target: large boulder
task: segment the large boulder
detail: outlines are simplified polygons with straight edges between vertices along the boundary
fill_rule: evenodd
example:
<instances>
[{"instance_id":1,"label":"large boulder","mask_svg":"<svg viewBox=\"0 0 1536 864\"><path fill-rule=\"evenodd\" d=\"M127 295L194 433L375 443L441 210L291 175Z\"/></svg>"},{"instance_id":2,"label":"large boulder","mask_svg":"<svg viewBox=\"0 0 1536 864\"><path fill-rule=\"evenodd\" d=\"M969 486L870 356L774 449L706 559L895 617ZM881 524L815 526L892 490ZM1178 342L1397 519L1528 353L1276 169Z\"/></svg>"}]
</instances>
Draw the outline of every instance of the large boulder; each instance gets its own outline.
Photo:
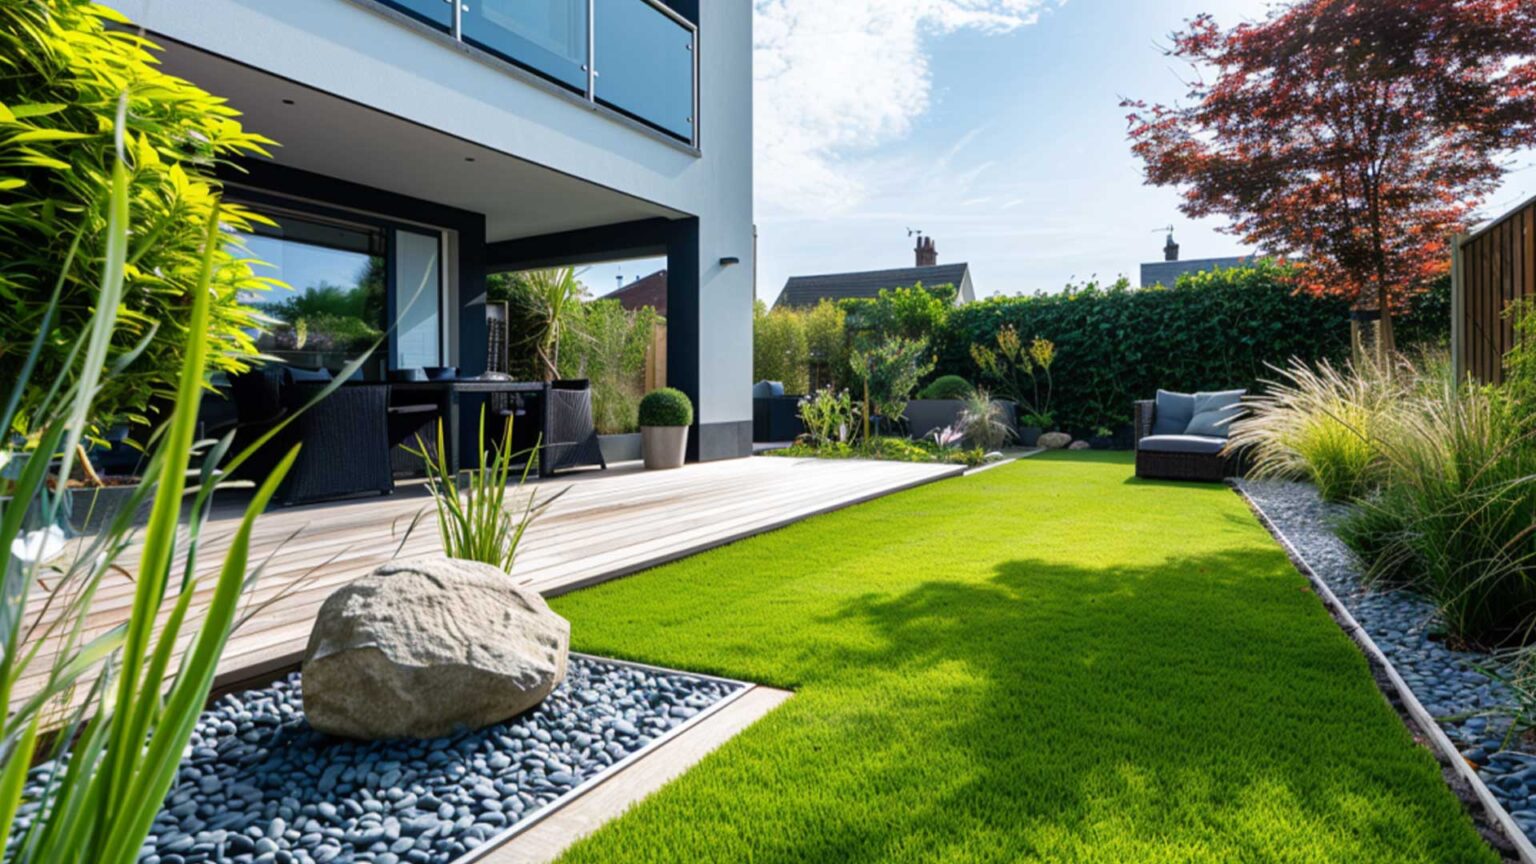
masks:
<instances>
[{"instance_id":1,"label":"large boulder","mask_svg":"<svg viewBox=\"0 0 1536 864\"><path fill-rule=\"evenodd\" d=\"M488 564L450 559L422 559L385 565L331 594L320 609L302 664L303 709L311 726L323 732L357 739L435 738L504 721L540 703L566 675L570 624L552 611L538 593L517 587L508 574Z\"/></svg>"},{"instance_id":2,"label":"large boulder","mask_svg":"<svg viewBox=\"0 0 1536 864\"><path fill-rule=\"evenodd\" d=\"M1065 448L1072 442L1072 438L1069 434L1061 432L1050 432L1040 435L1036 445L1049 450L1054 449L1061 449Z\"/></svg>"}]
</instances>

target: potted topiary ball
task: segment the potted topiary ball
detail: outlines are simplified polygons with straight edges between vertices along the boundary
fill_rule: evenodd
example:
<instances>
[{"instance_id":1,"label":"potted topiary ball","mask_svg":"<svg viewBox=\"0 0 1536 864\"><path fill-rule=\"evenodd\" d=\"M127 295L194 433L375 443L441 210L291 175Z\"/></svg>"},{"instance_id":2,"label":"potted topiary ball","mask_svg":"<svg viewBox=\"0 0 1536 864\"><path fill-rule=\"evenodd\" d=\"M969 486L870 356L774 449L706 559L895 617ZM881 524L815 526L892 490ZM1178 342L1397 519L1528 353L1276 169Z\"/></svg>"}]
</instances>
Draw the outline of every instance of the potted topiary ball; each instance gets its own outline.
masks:
<instances>
[{"instance_id":1,"label":"potted topiary ball","mask_svg":"<svg viewBox=\"0 0 1536 864\"><path fill-rule=\"evenodd\" d=\"M641 427L643 460L646 470L679 468L685 461L689 427L693 424L693 406L687 395L673 388L663 388L651 392L642 399L639 408L639 423Z\"/></svg>"}]
</instances>

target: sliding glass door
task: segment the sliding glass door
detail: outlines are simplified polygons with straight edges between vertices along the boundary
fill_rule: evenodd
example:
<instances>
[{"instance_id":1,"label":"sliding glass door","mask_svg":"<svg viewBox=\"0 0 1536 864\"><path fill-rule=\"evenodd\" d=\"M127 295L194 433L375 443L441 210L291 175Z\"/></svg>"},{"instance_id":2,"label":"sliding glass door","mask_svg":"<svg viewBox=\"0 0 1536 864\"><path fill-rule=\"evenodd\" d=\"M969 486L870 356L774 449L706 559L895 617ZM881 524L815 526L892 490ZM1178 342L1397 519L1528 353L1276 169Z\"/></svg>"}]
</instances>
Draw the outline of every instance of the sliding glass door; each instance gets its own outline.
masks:
<instances>
[{"instance_id":1,"label":"sliding glass door","mask_svg":"<svg viewBox=\"0 0 1536 864\"><path fill-rule=\"evenodd\" d=\"M295 368L337 371L383 340L383 346L364 367L366 378L381 378L387 369L415 369L445 365L445 244L442 232L379 221L373 224L249 203L274 222L257 226L240 240L256 274L273 280L269 290L242 295L242 302L260 311L269 321L257 337L261 351Z\"/></svg>"},{"instance_id":2,"label":"sliding glass door","mask_svg":"<svg viewBox=\"0 0 1536 864\"><path fill-rule=\"evenodd\" d=\"M376 229L309 219L284 213L268 213L274 225L256 225L253 233L242 238L256 274L275 281L270 290L250 293L241 299L270 319L267 326L257 339L264 354L280 358L294 367L338 369L370 348L387 328L385 233Z\"/></svg>"}]
</instances>

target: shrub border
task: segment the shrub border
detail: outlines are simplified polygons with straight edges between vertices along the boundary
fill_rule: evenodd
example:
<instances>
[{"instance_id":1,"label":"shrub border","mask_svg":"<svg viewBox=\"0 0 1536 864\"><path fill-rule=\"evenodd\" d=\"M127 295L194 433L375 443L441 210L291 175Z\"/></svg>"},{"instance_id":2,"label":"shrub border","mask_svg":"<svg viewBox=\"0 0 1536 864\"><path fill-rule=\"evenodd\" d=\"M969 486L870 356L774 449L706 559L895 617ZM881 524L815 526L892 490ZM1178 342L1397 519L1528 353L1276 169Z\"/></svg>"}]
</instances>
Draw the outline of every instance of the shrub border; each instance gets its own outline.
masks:
<instances>
[{"instance_id":1,"label":"shrub border","mask_svg":"<svg viewBox=\"0 0 1536 864\"><path fill-rule=\"evenodd\" d=\"M1276 541L1299 572L1307 578L1313 591L1336 622L1358 646L1371 666L1379 689L1398 712L1411 732L1441 763L1448 785L1462 799L1476 822L1485 822L1509 845L1509 849L1494 848L1503 855L1512 849L1523 864L1536 864L1536 847L1464 758L1380 648L1323 579L1319 577L1295 545L1236 480L1229 480L1228 484ZM1463 782L1459 788L1453 777Z\"/></svg>"}]
</instances>

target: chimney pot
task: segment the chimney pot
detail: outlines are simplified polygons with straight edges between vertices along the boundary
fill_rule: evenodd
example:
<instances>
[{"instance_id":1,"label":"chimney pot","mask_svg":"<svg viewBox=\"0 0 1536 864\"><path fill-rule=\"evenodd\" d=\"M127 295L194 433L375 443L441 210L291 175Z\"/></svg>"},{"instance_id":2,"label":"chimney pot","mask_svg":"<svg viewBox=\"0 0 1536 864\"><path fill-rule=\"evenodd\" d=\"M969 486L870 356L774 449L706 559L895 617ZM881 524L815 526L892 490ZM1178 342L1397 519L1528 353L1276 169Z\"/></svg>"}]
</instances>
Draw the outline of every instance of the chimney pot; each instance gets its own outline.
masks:
<instances>
[{"instance_id":1,"label":"chimney pot","mask_svg":"<svg viewBox=\"0 0 1536 864\"><path fill-rule=\"evenodd\" d=\"M1167 236L1167 240L1164 249L1166 262L1175 262L1179 260L1180 246L1174 240L1171 229Z\"/></svg>"},{"instance_id":2,"label":"chimney pot","mask_svg":"<svg viewBox=\"0 0 1536 864\"><path fill-rule=\"evenodd\" d=\"M937 254L934 242L931 237L926 237L919 235L915 251L916 266L921 267L937 266Z\"/></svg>"}]
</instances>

